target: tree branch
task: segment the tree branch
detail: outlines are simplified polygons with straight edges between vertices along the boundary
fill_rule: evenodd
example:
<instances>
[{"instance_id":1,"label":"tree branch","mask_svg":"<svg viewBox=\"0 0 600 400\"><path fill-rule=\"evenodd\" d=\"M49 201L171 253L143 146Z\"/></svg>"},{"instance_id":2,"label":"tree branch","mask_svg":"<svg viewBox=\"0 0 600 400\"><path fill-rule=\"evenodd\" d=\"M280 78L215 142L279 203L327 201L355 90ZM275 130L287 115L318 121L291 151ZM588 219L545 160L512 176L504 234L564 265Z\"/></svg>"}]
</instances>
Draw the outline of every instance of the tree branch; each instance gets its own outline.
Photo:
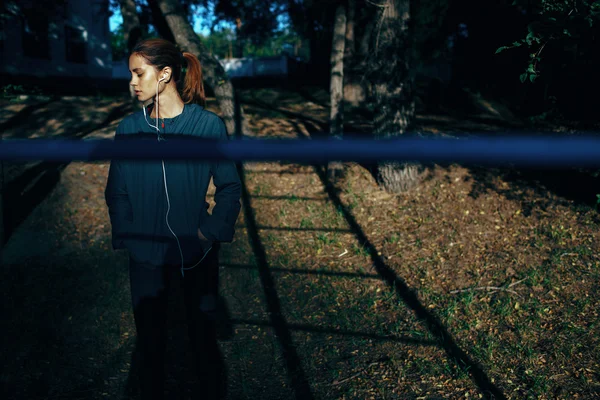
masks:
<instances>
[{"instance_id":1,"label":"tree branch","mask_svg":"<svg viewBox=\"0 0 600 400\"><path fill-rule=\"evenodd\" d=\"M455 294L459 293L475 291L503 291L511 293L516 295L520 295L516 291L509 289L512 287L524 281L526 279L522 279L515 282L505 287L491 286L485 286L454 290L450 291L451 294Z\"/></svg>"}]
</instances>

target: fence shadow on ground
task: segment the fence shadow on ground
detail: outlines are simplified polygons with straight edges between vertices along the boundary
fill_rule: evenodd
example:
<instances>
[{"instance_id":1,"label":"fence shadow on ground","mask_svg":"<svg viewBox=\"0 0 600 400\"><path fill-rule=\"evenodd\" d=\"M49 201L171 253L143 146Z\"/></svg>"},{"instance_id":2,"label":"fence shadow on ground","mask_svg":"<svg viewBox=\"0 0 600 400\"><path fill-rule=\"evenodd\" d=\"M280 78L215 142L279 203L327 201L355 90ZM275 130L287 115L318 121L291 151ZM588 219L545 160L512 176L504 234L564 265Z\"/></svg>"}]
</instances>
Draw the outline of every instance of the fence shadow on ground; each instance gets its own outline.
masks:
<instances>
[{"instance_id":1,"label":"fence shadow on ground","mask_svg":"<svg viewBox=\"0 0 600 400\"><path fill-rule=\"evenodd\" d=\"M295 345L292 339L289 327L283 314L278 294L275 288L275 283L270 270L267 259L266 252L258 234L258 229L251 201L250 195L247 189L246 178L242 167L238 165L238 171L242 184L242 203L245 216L245 220L250 242L255 256L260 279L267 303L267 308L270 320L272 326L282 348L288 378L297 399L313 399L314 397Z\"/></svg>"},{"instance_id":2,"label":"fence shadow on ground","mask_svg":"<svg viewBox=\"0 0 600 400\"><path fill-rule=\"evenodd\" d=\"M315 398L314 384L304 367L309 360L303 360L300 355L302 344L294 342L292 334L300 332L327 336L332 335L358 339L400 343L423 346L437 346L437 341L418 339L409 336L385 335L366 331L342 329L333 327L325 327L314 324L296 323L289 323L286 318L280 298L276 288L276 282L275 273L296 274L305 276L316 275L325 277L340 278L380 279L379 274L355 273L305 269L281 268L271 266L267 258L267 254L259 233L262 228L258 225L251 196L247 188L246 177L243 169L240 165L239 172L242 183L242 200L245 223L249 240L254 257L255 265L224 264L225 268L235 270L257 270L266 305L269 320L233 318L231 322L236 324L267 328L272 328L274 335L279 343L286 371L287 378L295 399L311 399ZM343 229L339 232L353 232ZM284 230L295 230L286 228L280 228ZM265 393L266 398L271 398Z\"/></svg>"},{"instance_id":3,"label":"fence shadow on ground","mask_svg":"<svg viewBox=\"0 0 600 400\"><path fill-rule=\"evenodd\" d=\"M369 240L352 214L339 198L336 187L327 179L325 169L320 166L315 166L315 170L324 186L326 191L335 207L342 212L346 221L351 228L361 246L367 250L373 262L373 266L381 278L385 282L396 292L406 305L426 327L446 353L449 360L457 364L457 366L467 372L482 393L496 399L506 399L505 395L490 379L479 364L472 360L465 351L458 346L446 328L435 315L430 312L418 299L416 295L401 278L396 275L394 271L385 264L377 249Z\"/></svg>"},{"instance_id":4,"label":"fence shadow on ground","mask_svg":"<svg viewBox=\"0 0 600 400\"><path fill-rule=\"evenodd\" d=\"M343 203L334 184L328 179L326 168L315 164L314 169L321 181L330 200L335 207L342 212L345 220L361 246L369 252L374 267L381 279L393 289L435 338L446 353L450 361L456 363L458 367L467 372L482 393L496 399L506 399L505 395L490 379L479 364L472 360L465 351L458 346L446 328L435 315L430 312L421 304L416 295L401 278L397 276L393 270L386 265L375 246L371 243L350 211ZM298 129L298 137L303 138L302 132Z\"/></svg>"}]
</instances>

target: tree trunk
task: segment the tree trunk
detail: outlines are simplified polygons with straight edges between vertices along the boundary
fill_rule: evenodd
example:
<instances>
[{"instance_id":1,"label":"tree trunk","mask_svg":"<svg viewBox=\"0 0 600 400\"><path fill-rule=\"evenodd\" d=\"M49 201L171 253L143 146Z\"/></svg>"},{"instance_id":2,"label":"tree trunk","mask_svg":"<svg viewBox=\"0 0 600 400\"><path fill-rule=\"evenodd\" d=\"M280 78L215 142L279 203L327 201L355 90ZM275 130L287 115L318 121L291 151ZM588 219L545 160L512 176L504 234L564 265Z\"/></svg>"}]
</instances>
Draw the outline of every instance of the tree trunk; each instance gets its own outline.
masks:
<instances>
[{"instance_id":1,"label":"tree trunk","mask_svg":"<svg viewBox=\"0 0 600 400\"><path fill-rule=\"evenodd\" d=\"M370 46L372 38L374 28L376 24L374 18L368 21L364 27L364 30L359 44L358 53L359 57L361 57L361 62L366 59L369 53Z\"/></svg>"},{"instance_id":2,"label":"tree trunk","mask_svg":"<svg viewBox=\"0 0 600 400\"><path fill-rule=\"evenodd\" d=\"M346 51L344 65L345 69L344 82L344 99L345 103L354 107L358 107L362 106L369 96L369 82L364 78L365 74L366 64L365 60L368 58L369 42L374 23L373 19L369 19L367 23L357 25L356 19L356 0L348 0L348 14L346 34ZM356 40L358 36L361 40ZM354 29L358 27L363 29Z\"/></svg>"},{"instance_id":3,"label":"tree trunk","mask_svg":"<svg viewBox=\"0 0 600 400\"><path fill-rule=\"evenodd\" d=\"M141 38L143 32L136 8L135 0L120 0L120 8L123 20L123 27L124 39L127 44L128 53L130 53L135 45Z\"/></svg>"},{"instance_id":4,"label":"tree trunk","mask_svg":"<svg viewBox=\"0 0 600 400\"><path fill-rule=\"evenodd\" d=\"M330 101L330 135L334 137L341 137L343 134L343 89L344 67L345 34L346 28L346 11L344 5L340 5L336 8L333 35L333 40L331 54Z\"/></svg>"},{"instance_id":5,"label":"tree trunk","mask_svg":"<svg viewBox=\"0 0 600 400\"><path fill-rule=\"evenodd\" d=\"M159 36L163 38L172 42L175 42L174 34L171 30L168 24L164 14L160 6L158 0L148 0L147 2L149 7L150 7L152 19L152 24L156 30ZM185 16L182 5L179 5L179 9L181 13Z\"/></svg>"},{"instance_id":6,"label":"tree trunk","mask_svg":"<svg viewBox=\"0 0 600 400\"><path fill-rule=\"evenodd\" d=\"M356 0L347 0L347 16L346 20L345 41L345 45L344 56L346 60L352 59L354 55L356 49L355 40L355 28Z\"/></svg>"},{"instance_id":7,"label":"tree trunk","mask_svg":"<svg viewBox=\"0 0 600 400\"><path fill-rule=\"evenodd\" d=\"M387 0L379 12L377 29L373 30L372 51L373 56L370 65L370 74L372 82L375 100L374 119L374 130L377 139L388 139L404 134L413 120L415 110L414 99L414 84L410 69L412 48L409 28L410 10L410 0ZM422 168L419 164L412 162L383 162L378 164L377 179L379 184L389 192L398 193L404 192L417 185L420 181Z\"/></svg>"},{"instance_id":8,"label":"tree trunk","mask_svg":"<svg viewBox=\"0 0 600 400\"><path fill-rule=\"evenodd\" d=\"M237 58L243 58L244 56L244 39L242 36L242 21L240 17L236 18L236 44L235 49L236 47L235 56Z\"/></svg>"},{"instance_id":9,"label":"tree trunk","mask_svg":"<svg viewBox=\"0 0 600 400\"><path fill-rule=\"evenodd\" d=\"M330 63L331 63L330 90L330 136L337 139L341 139L343 135L343 93L345 41L346 25L346 11L344 5L339 5L336 10L335 15ZM339 162L333 162L328 163L328 175L330 179L335 179L340 178L343 174L343 165Z\"/></svg>"},{"instance_id":10,"label":"tree trunk","mask_svg":"<svg viewBox=\"0 0 600 400\"><path fill-rule=\"evenodd\" d=\"M202 64L205 82L214 90L225 123L229 133L238 136L243 134L249 135L250 131L242 110L241 106L236 108L234 101L236 98L234 88L221 65L205 48L189 23L178 0L149 0L149 3L156 3L159 7L174 37L175 41L181 49L197 55Z\"/></svg>"}]
</instances>

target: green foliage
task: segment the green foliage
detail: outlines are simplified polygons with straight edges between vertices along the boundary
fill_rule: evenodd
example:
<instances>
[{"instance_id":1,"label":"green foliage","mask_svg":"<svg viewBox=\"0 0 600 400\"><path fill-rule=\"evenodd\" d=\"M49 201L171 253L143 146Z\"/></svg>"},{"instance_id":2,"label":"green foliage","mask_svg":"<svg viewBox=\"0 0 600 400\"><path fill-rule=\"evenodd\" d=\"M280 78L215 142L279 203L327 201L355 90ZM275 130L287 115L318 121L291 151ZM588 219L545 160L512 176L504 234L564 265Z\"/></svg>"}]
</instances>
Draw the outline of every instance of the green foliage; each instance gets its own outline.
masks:
<instances>
[{"instance_id":1,"label":"green foliage","mask_svg":"<svg viewBox=\"0 0 600 400\"><path fill-rule=\"evenodd\" d=\"M256 43L250 40L244 40L244 56L253 56L264 57L281 55L287 53L294 56L294 48L302 42L301 38L293 32L287 30L272 32L271 36L260 43ZM214 31L208 35L199 35L201 40L210 53L221 59L235 57L234 50L236 43L236 35L233 29L228 27L224 27ZM306 46L299 45L298 57L308 58L307 50Z\"/></svg>"},{"instance_id":2,"label":"green foliage","mask_svg":"<svg viewBox=\"0 0 600 400\"><path fill-rule=\"evenodd\" d=\"M115 31L110 31L110 37L112 53L112 60L121 60L127 57L128 50L127 48L127 44L124 38L124 33L123 26L121 23Z\"/></svg>"},{"instance_id":3,"label":"green foliage","mask_svg":"<svg viewBox=\"0 0 600 400\"><path fill-rule=\"evenodd\" d=\"M235 34L231 28L225 27L221 29L215 30L210 34L205 36L200 34L199 36L201 40L210 53L222 59L229 57L232 51L231 48L235 40Z\"/></svg>"},{"instance_id":4,"label":"green foliage","mask_svg":"<svg viewBox=\"0 0 600 400\"><path fill-rule=\"evenodd\" d=\"M25 87L22 85L8 84L2 87L2 92L1 97L4 99L8 99L12 102L17 102L22 100L21 95L27 96L31 95L35 96L39 96L43 94L41 90L37 86L29 87Z\"/></svg>"},{"instance_id":5,"label":"green foliage","mask_svg":"<svg viewBox=\"0 0 600 400\"><path fill-rule=\"evenodd\" d=\"M512 49L524 46L529 49L529 59L527 67L520 77L521 82L534 82L540 73L539 66L542 61L542 52L549 43L554 43L566 53L577 51L577 47L572 43L589 34L590 30L600 19L600 0L576 0L572 1L562 0L515 0L512 5L519 6L529 6L533 14L538 17L528 25L526 36L509 46L501 46L496 50L496 54Z\"/></svg>"},{"instance_id":6,"label":"green foliage","mask_svg":"<svg viewBox=\"0 0 600 400\"><path fill-rule=\"evenodd\" d=\"M8 84L2 88L2 97L5 98L10 98L20 94L24 94L26 92L25 91L22 85L18 85Z\"/></svg>"}]
</instances>

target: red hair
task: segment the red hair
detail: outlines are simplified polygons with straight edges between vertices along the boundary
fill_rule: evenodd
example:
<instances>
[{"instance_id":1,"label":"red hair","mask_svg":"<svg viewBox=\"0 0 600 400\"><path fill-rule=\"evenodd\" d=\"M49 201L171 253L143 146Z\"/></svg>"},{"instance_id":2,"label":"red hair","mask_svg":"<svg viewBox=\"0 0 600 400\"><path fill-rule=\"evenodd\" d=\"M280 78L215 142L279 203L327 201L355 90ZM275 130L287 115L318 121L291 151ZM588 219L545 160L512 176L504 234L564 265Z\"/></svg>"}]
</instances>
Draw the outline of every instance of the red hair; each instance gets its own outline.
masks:
<instances>
[{"instance_id":1,"label":"red hair","mask_svg":"<svg viewBox=\"0 0 600 400\"><path fill-rule=\"evenodd\" d=\"M194 54L187 52L181 53L187 62L184 85L180 93L185 103L196 103L205 106L206 98L203 83L203 75L200 61Z\"/></svg>"}]
</instances>

